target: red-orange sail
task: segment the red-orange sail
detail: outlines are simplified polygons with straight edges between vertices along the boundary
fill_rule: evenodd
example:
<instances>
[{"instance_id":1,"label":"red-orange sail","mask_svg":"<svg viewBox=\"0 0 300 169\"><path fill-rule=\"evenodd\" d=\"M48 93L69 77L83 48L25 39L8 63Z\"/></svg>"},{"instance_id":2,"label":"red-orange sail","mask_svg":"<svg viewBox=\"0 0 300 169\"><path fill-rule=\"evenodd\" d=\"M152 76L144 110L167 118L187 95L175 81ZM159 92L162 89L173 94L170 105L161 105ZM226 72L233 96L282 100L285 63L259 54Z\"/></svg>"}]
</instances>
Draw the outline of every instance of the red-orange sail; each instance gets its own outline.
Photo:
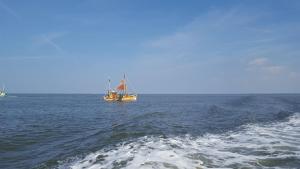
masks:
<instances>
[{"instance_id":1,"label":"red-orange sail","mask_svg":"<svg viewBox=\"0 0 300 169\"><path fill-rule=\"evenodd\" d=\"M126 85L124 80L121 80L121 82L119 86L118 85L117 90L126 90Z\"/></svg>"}]
</instances>

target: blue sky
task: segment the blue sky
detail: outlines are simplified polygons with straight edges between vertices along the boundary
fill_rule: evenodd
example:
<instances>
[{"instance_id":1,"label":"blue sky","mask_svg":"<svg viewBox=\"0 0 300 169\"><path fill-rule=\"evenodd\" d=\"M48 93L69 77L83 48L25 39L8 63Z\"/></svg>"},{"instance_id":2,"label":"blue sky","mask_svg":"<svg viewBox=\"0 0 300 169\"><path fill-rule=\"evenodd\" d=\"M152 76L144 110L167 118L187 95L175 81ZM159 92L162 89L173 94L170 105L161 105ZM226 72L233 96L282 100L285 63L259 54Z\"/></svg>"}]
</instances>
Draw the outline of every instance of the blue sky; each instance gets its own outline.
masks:
<instances>
[{"instance_id":1,"label":"blue sky","mask_svg":"<svg viewBox=\"0 0 300 169\"><path fill-rule=\"evenodd\" d=\"M295 0L283 1L254 0L244 1L179 1L167 0L163 1L149 0L58 0L46 1L30 0L26 1L14 0L0 0L0 82L5 84L8 92L17 93L101 93L105 92L108 76L112 79L113 85L117 85L124 72L126 72L132 88L139 93L300 93L300 2Z\"/></svg>"}]
</instances>

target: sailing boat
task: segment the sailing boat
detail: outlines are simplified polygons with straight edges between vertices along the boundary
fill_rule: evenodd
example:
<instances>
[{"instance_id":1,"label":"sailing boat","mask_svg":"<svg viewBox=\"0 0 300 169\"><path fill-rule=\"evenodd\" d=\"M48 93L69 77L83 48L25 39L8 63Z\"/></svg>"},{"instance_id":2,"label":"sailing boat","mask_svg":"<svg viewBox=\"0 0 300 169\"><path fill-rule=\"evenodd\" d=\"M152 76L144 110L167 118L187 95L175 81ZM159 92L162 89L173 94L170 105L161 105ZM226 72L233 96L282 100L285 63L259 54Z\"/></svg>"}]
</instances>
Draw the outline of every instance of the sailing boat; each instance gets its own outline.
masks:
<instances>
[{"instance_id":1,"label":"sailing boat","mask_svg":"<svg viewBox=\"0 0 300 169\"><path fill-rule=\"evenodd\" d=\"M6 96L6 94L4 88L4 84L2 90L0 90L0 97L2 97Z\"/></svg>"},{"instance_id":2,"label":"sailing boat","mask_svg":"<svg viewBox=\"0 0 300 169\"><path fill-rule=\"evenodd\" d=\"M107 93L104 97L104 100L107 101L111 102L112 101L122 101L126 102L135 101L137 100L137 94L129 94L128 91L126 80L125 73L123 78L120 83L117 87L116 90L112 90L110 87L110 79L109 79L108 83L108 87L109 85Z\"/></svg>"}]
</instances>

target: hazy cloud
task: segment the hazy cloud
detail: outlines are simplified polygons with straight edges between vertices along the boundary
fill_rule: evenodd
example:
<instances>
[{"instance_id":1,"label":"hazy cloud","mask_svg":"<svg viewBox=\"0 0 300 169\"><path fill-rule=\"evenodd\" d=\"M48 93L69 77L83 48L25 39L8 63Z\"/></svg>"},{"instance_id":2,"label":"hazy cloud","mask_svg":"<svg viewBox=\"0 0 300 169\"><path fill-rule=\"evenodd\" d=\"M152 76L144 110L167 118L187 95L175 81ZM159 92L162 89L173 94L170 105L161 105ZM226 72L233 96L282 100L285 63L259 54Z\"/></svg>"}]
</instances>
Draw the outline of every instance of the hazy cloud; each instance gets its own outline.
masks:
<instances>
[{"instance_id":1,"label":"hazy cloud","mask_svg":"<svg viewBox=\"0 0 300 169\"><path fill-rule=\"evenodd\" d=\"M259 71L260 73L264 73L265 76L267 74L272 75L284 75L289 76L290 74L294 74L296 73L289 70L289 69L282 65L276 65L272 63L269 59L265 58L256 58L250 61L249 60L248 66L249 64L249 69L247 70L255 71Z\"/></svg>"},{"instance_id":2,"label":"hazy cloud","mask_svg":"<svg viewBox=\"0 0 300 169\"><path fill-rule=\"evenodd\" d=\"M290 42L285 41L292 35L297 35L299 32L289 26L295 24L287 22L283 24L261 25L260 23L263 18L262 12L255 12L244 10L241 6L230 10L212 10L207 13L197 17L189 23L178 28L178 30L165 36L157 37L147 42L144 56L139 59L140 68L150 77L156 79L149 82L158 81L163 82L156 88L163 88L168 91L168 82L176 82L177 87L188 86L192 83L199 83L197 91L203 91L207 92L244 90L247 91L263 91L266 87L269 91L281 89L280 85L276 86L275 83L285 82L285 86L296 88L295 82L299 82L297 71L288 66L293 62L275 63L273 58L294 57L298 54L293 45L288 45ZM258 56L273 56L271 57L257 57L253 59L253 55ZM249 81L254 84L249 86ZM185 88L181 90L191 90ZM266 86L272 86L268 89ZM284 86L281 87L284 91Z\"/></svg>"},{"instance_id":3,"label":"hazy cloud","mask_svg":"<svg viewBox=\"0 0 300 169\"><path fill-rule=\"evenodd\" d=\"M0 57L0 60L34 60L43 58L44 57L36 56L16 56L18 57L15 56L11 57L13 56L9 57Z\"/></svg>"},{"instance_id":4,"label":"hazy cloud","mask_svg":"<svg viewBox=\"0 0 300 169\"><path fill-rule=\"evenodd\" d=\"M266 58L257 58L249 62L249 65L253 65L258 66L265 65L267 63L268 59Z\"/></svg>"}]
</instances>

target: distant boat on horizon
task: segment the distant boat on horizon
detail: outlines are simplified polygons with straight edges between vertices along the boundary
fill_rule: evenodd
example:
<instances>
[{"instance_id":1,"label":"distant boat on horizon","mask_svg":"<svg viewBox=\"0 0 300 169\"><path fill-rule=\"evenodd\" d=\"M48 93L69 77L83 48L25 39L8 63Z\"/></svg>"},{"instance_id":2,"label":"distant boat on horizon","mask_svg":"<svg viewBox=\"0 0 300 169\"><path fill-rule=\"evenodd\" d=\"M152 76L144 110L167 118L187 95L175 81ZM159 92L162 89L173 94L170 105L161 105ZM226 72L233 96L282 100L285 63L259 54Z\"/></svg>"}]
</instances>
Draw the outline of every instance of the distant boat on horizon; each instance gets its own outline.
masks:
<instances>
[{"instance_id":1,"label":"distant boat on horizon","mask_svg":"<svg viewBox=\"0 0 300 169\"><path fill-rule=\"evenodd\" d=\"M132 94L128 93L128 89L127 82L125 74L124 75L124 76L120 83L116 88L116 91L115 89L111 89L110 78L108 81L108 89L107 93L104 97L104 100L109 102L116 101L127 102L136 101L137 99L137 94Z\"/></svg>"},{"instance_id":2,"label":"distant boat on horizon","mask_svg":"<svg viewBox=\"0 0 300 169\"><path fill-rule=\"evenodd\" d=\"M6 96L4 84L1 91L0 89L0 97L2 97Z\"/></svg>"}]
</instances>

